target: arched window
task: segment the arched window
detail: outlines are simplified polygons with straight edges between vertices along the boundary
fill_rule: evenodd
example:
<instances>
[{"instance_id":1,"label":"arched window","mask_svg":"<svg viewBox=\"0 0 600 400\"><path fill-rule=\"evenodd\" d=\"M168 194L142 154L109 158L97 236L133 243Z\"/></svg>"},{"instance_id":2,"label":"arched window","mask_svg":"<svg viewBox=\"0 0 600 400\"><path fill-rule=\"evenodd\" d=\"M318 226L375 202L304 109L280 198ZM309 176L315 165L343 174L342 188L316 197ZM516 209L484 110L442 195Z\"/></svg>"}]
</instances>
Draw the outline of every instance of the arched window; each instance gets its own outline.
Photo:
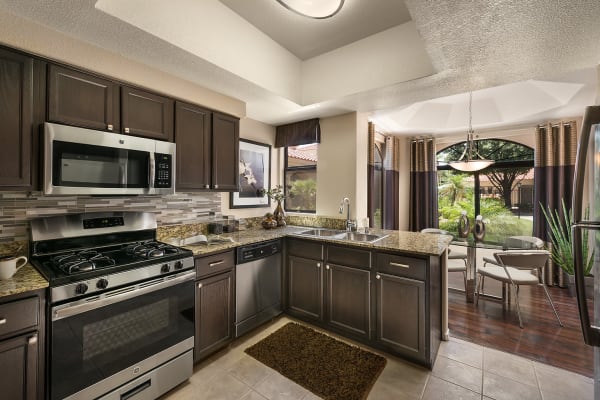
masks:
<instances>
[{"instance_id":1,"label":"arched window","mask_svg":"<svg viewBox=\"0 0 600 400\"><path fill-rule=\"evenodd\" d=\"M437 153L438 171L438 203L440 228L453 232L457 231L457 221L462 210L466 211L471 220L477 215L482 215L487 222L486 239L493 240L497 234L499 242L502 237L514 235L531 235L533 224L533 181L534 149L521 143L502 139L481 139L476 142L477 150L482 157L494 160L494 164L483 170L471 173L465 173L454 170L447 163L451 161L457 161L463 153L467 143L461 142L442 149Z\"/></svg>"}]
</instances>

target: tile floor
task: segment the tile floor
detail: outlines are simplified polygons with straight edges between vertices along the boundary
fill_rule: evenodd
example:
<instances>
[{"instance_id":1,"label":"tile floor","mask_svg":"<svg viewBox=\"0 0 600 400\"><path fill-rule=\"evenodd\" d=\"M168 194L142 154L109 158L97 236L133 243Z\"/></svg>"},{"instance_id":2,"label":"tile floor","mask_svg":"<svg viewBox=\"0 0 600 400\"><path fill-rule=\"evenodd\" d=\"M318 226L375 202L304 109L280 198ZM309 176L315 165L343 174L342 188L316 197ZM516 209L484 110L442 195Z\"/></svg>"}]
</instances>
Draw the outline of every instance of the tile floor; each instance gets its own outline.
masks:
<instances>
[{"instance_id":1,"label":"tile floor","mask_svg":"<svg viewBox=\"0 0 600 400\"><path fill-rule=\"evenodd\" d=\"M369 400L459 399L534 400L557 400L561 399L578 400L593 399L593 384L592 379L527 359L457 339L453 338L448 342L442 342L433 371L428 370L395 357L377 352L387 357L387 364L368 396ZM293 319L281 317L241 339L196 366L190 380L163 396L161 400L272 400L287 399L312 400L320 398L244 353L245 348L257 342Z\"/></svg>"}]
</instances>

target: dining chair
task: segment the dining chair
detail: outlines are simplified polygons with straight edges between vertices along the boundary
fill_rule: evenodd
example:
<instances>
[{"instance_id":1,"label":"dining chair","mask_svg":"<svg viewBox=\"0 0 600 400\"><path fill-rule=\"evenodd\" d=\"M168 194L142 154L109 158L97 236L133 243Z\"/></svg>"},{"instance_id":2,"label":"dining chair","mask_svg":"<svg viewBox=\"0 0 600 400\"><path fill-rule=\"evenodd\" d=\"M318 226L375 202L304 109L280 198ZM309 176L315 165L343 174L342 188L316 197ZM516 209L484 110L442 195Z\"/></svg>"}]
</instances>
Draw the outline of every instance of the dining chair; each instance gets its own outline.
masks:
<instances>
[{"instance_id":1,"label":"dining chair","mask_svg":"<svg viewBox=\"0 0 600 400\"><path fill-rule=\"evenodd\" d=\"M467 286L467 274L466 276L467 268L467 254L459 252L453 252L448 248L448 260L462 260L465 265L452 265L448 264L447 268L448 272L462 272L465 290L466 290ZM426 228L421 230L421 233L436 234L441 234L452 235L447 231L436 228Z\"/></svg>"},{"instance_id":2,"label":"dining chair","mask_svg":"<svg viewBox=\"0 0 600 400\"><path fill-rule=\"evenodd\" d=\"M517 250L513 251L505 251L493 253L496 260L495 265L485 265L476 271L480 276L476 292L476 304L477 306L485 276L508 284L513 289L520 328L523 328L518 294L520 285L541 285L558 321L560 326L563 326L553 302L546 287L542 270L550 256L549 252L545 250ZM532 272L536 271L537 275Z\"/></svg>"}]
</instances>

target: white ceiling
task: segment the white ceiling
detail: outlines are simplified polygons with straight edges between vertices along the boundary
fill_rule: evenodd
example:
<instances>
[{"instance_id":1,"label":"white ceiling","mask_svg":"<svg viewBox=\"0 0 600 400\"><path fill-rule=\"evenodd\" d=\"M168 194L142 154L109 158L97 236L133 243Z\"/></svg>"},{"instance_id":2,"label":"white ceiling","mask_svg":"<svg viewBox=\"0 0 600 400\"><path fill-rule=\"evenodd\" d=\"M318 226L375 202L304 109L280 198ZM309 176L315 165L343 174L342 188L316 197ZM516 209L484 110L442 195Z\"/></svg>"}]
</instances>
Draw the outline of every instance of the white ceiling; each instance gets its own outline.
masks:
<instances>
[{"instance_id":1,"label":"white ceiling","mask_svg":"<svg viewBox=\"0 0 600 400\"><path fill-rule=\"evenodd\" d=\"M600 61L600 2L596 0L527 0L480 1L464 0L406 0L405 4L413 20L405 23L400 12L395 26L386 28L391 21L375 23L361 10L367 3L375 15L401 0L348 0L338 18L354 22L335 33L322 34L328 47L340 43L332 39L346 38L350 43L322 54L309 43L315 41L310 23L280 6L273 0L98 0L0 0L1 9L51 28L246 102L247 116L274 125L315 117L324 117L350 111L368 112L391 132L440 134L465 128L467 120L460 116L468 91L475 91L474 97L493 99L478 110L474 99L474 126L498 126L540 121L558 116L580 114L584 106L596 100L597 68ZM370 36L357 40L355 27L360 24L376 27ZM290 38L309 41L291 52ZM511 98L521 100L520 107L506 107ZM530 80L537 81L509 86L504 85ZM565 82L581 86L554 84L549 82ZM322 22L336 23L337 16ZM435 102L412 105L438 98Z\"/></svg>"}]
</instances>

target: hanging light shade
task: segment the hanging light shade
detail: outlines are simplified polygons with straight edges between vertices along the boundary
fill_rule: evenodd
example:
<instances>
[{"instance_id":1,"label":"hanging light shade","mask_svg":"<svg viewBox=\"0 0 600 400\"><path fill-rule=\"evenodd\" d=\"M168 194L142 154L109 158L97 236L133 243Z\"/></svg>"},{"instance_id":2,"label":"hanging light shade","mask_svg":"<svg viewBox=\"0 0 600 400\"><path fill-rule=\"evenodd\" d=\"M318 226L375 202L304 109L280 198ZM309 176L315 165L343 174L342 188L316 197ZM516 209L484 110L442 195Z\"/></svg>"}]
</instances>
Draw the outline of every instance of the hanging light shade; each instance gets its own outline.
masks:
<instances>
[{"instance_id":1,"label":"hanging light shade","mask_svg":"<svg viewBox=\"0 0 600 400\"><path fill-rule=\"evenodd\" d=\"M465 172L472 172L481 170L493 164L494 160L484 159L478 152L475 144L474 135L474 131L472 127L472 92L470 92L469 103L469 122L465 150L460 157L458 161L452 161L448 163L451 168Z\"/></svg>"},{"instance_id":2,"label":"hanging light shade","mask_svg":"<svg viewBox=\"0 0 600 400\"><path fill-rule=\"evenodd\" d=\"M322 19L329 18L338 13L344 4L344 0L276 0L281 4L288 9L303 16L316 19Z\"/></svg>"}]
</instances>

